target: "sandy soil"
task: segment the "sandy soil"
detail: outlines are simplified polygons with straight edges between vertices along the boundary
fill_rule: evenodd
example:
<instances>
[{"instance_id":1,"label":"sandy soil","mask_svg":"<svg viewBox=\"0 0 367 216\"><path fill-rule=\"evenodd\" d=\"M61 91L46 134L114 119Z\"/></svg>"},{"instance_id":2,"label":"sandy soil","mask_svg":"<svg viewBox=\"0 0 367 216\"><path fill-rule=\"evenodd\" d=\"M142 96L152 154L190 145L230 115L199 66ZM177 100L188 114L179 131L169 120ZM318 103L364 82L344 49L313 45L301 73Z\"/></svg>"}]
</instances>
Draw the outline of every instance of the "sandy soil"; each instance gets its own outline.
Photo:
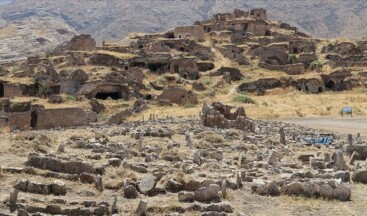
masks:
<instances>
[{"instance_id":1,"label":"sandy soil","mask_svg":"<svg viewBox=\"0 0 367 216\"><path fill-rule=\"evenodd\" d=\"M338 132L343 134L347 134L351 133L353 134L360 133L362 137L367 137L367 116L359 117L347 117L311 117L303 118L285 119L281 121L293 124L296 124L312 128Z\"/></svg>"}]
</instances>

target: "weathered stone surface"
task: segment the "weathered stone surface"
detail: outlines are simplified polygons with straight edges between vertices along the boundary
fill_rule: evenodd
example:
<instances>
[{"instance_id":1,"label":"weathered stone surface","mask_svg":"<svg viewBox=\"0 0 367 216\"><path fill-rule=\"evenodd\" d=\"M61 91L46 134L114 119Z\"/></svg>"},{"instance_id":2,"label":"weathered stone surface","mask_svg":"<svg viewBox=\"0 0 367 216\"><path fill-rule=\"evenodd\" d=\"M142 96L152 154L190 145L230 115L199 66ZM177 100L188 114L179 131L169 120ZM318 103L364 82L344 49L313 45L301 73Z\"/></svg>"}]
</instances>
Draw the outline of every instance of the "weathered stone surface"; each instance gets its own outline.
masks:
<instances>
[{"instance_id":1,"label":"weathered stone surface","mask_svg":"<svg viewBox=\"0 0 367 216\"><path fill-rule=\"evenodd\" d=\"M147 205L148 205L147 201L143 200L142 199L139 203L139 204L136 210L136 214L139 216L144 216L146 213Z\"/></svg>"},{"instance_id":2,"label":"weathered stone surface","mask_svg":"<svg viewBox=\"0 0 367 216\"><path fill-rule=\"evenodd\" d=\"M208 186L210 187L202 187L195 191L194 196L196 201L202 202L206 202L219 201L220 198L218 193L220 189L220 186L215 184L212 184Z\"/></svg>"},{"instance_id":3,"label":"weathered stone surface","mask_svg":"<svg viewBox=\"0 0 367 216\"><path fill-rule=\"evenodd\" d=\"M348 187L344 185L339 185L338 187L333 190L333 196L334 198L339 200L342 201L350 201L351 193L351 189Z\"/></svg>"},{"instance_id":4,"label":"weathered stone surface","mask_svg":"<svg viewBox=\"0 0 367 216\"><path fill-rule=\"evenodd\" d=\"M139 197L138 191L136 189L133 185L128 185L128 186L124 188L124 197L128 199L135 199Z\"/></svg>"},{"instance_id":5,"label":"weathered stone surface","mask_svg":"<svg viewBox=\"0 0 367 216\"><path fill-rule=\"evenodd\" d=\"M53 189L51 189L53 194L56 195L65 195L66 193L66 186L64 182L57 180L56 180L52 183L51 188Z\"/></svg>"},{"instance_id":6,"label":"weathered stone surface","mask_svg":"<svg viewBox=\"0 0 367 216\"><path fill-rule=\"evenodd\" d=\"M93 184L95 181L95 175L88 173L82 172L84 173L81 173L79 177L81 182L84 183Z\"/></svg>"},{"instance_id":7,"label":"weathered stone surface","mask_svg":"<svg viewBox=\"0 0 367 216\"><path fill-rule=\"evenodd\" d=\"M165 187L165 188L167 191L175 193L181 191L183 188L183 184L176 181L172 179L170 179L166 182Z\"/></svg>"},{"instance_id":8,"label":"weathered stone surface","mask_svg":"<svg viewBox=\"0 0 367 216\"><path fill-rule=\"evenodd\" d=\"M116 158L111 158L108 160L108 164L111 166L118 167L120 166L122 161L120 160L122 159Z\"/></svg>"},{"instance_id":9,"label":"weathered stone surface","mask_svg":"<svg viewBox=\"0 0 367 216\"><path fill-rule=\"evenodd\" d=\"M30 166L37 168L50 170L50 171L66 173L73 174L80 174L84 172L95 174L98 171L92 165L79 161L63 161L53 157L41 155L42 154L30 154L28 158L27 165Z\"/></svg>"},{"instance_id":10,"label":"weathered stone surface","mask_svg":"<svg viewBox=\"0 0 367 216\"><path fill-rule=\"evenodd\" d=\"M359 170L361 171L357 171L353 172L352 177L353 182L367 184L367 170Z\"/></svg>"},{"instance_id":11,"label":"weathered stone surface","mask_svg":"<svg viewBox=\"0 0 367 216\"><path fill-rule=\"evenodd\" d=\"M157 182L157 178L154 176L150 175L146 175L145 177L144 175L138 185L139 189L139 191L143 194L147 195L151 194L154 190Z\"/></svg>"},{"instance_id":12,"label":"weathered stone surface","mask_svg":"<svg viewBox=\"0 0 367 216\"><path fill-rule=\"evenodd\" d=\"M195 198L194 193L192 192L179 192L178 194L178 198L179 202L194 202Z\"/></svg>"},{"instance_id":13,"label":"weathered stone surface","mask_svg":"<svg viewBox=\"0 0 367 216\"><path fill-rule=\"evenodd\" d=\"M186 184L185 182L183 190L188 191L195 191L201 187L201 183L199 181L193 179L189 180Z\"/></svg>"}]
</instances>

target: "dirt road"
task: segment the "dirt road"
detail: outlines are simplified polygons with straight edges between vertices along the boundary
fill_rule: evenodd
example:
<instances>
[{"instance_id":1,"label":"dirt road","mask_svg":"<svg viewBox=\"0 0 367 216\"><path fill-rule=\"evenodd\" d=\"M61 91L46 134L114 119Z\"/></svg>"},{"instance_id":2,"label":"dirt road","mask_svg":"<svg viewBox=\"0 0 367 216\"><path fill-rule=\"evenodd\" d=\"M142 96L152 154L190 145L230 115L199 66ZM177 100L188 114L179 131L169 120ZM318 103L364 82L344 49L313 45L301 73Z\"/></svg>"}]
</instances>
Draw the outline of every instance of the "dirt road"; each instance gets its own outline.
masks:
<instances>
[{"instance_id":1,"label":"dirt road","mask_svg":"<svg viewBox=\"0 0 367 216\"><path fill-rule=\"evenodd\" d=\"M362 136L367 137L367 117L362 117L320 117L301 118L293 119L286 119L281 121L289 123L301 125L317 129L321 129L338 132L344 134L355 134L359 132Z\"/></svg>"}]
</instances>

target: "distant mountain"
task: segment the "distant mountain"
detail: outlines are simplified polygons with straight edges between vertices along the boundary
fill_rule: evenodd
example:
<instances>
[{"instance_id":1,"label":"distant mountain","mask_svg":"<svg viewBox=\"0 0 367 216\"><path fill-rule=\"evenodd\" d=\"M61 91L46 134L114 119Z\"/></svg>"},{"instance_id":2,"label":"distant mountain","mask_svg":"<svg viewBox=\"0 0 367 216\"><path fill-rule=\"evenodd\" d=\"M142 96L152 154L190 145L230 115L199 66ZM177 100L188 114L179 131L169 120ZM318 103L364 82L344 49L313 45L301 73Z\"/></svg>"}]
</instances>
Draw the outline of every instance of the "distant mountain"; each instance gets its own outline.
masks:
<instances>
[{"instance_id":1,"label":"distant mountain","mask_svg":"<svg viewBox=\"0 0 367 216\"><path fill-rule=\"evenodd\" d=\"M290 0L259 0L253 1L245 0L131 0L23 0L0 0L0 17L7 22L11 22L31 17L58 17L81 33L90 33L100 42L104 39L118 39L132 32L160 32L178 26L191 24L198 20L206 19L219 12L229 12L236 8L246 10L261 7L266 8L270 19L282 21L296 26L301 30L317 37L343 37L360 38L367 35L367 0L304 0L300 1Z\"/></svg>"}]
</instances>

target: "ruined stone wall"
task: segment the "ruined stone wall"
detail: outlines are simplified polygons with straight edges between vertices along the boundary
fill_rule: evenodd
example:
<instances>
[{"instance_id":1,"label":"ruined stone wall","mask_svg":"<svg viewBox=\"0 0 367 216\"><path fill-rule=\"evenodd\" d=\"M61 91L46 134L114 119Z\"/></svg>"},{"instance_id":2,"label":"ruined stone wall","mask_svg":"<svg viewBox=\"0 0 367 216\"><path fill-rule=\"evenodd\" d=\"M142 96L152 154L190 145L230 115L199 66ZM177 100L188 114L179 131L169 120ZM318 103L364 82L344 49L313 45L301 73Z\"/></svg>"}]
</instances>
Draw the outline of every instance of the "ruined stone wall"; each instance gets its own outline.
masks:
<instances>
[{"instance_id":1,"label":"ruined stone wall","mask_svg":"<svg viewBox=\"0 0 367 216\"><path fill-rule=\"evenodd\" d=\"M81 86L80 82L73 80L66 80L61 82L60 83L60 94L65 94L74 95L79 90Z\"/></svg>"},{"instance_id":2,"label":"ruined stone wall","mask_svg":"<svg viewBox=\"0 0 367 216\"><path fill-rule=\"evenodd\" d=\"M177 73L179 74L186 79L190 79L195 80L199 78L198 67L196 61L196 59L192 58L188 58L182 59L175 59L171 60L170 65L170 72L173 73Z\"/></svg>"},{"instance_id":3,"label":"ruined stone wall","mask_svg":"<svg viewBox=\"0 0 367 216\"><path fill-rule=\"evenodd\" d=\"M308 68L310 64L314 61L318 59L316 55L313 53L301 53L303 54L299 54L298 58L296 58L295 63L303 63L306 68Z\"/></svg>"},{"instance_id":4,"label":"ruined stone wall","mask_svg":"<svg viewBox=\"0 0 367 216\"><path fill-rule=\"evenodd\" d=\"M234 107L224 105L218 102L211 105L204 103L202 110L201 121L204 126L210 127L215 128L213 127L220 128L235 128L241 130L251 130L253 125L252 121L246 117L244 109L240 107L234 113L230 113Z\"/></svg>"},{"instance_id":5,"label":"ruined stone wall","mask_svg":"<svg viewBox=\"0 0 367 216\"><path fill-rule=\"evenodd\" d=\"M250 14L250 17L257 19L267 20L267 17L266 10L262 8L257 8L259 9L254 9L250 11L249 16Z\"/></svg>"},{"instance_id":6,"label":"ruined stone wall","mask_svg":"<svg viewBox=\"0 0 367 216\"><path fill-rule=\"evenodd\" d=\"M315 78L311 78L309 79L300 79L293 82L293 85L297 90L302 91L306 93L314 93L312 94L320 93L325 91L325 87L323 81L320 79Z\"/></svg>"},{"instance_id":7,"label":"ruined stone wall","mask_svg":"<svg viewBox=\"0 0 367 216\"><path fill-rule=\"evenodd\" d=\"M196 40L203 40L204 38L204 28L200 26L186 26L182 27L176 27L174 31L174 34L175 38L188 39L192 38Z\"/></svg>"},{"instance_id":8,"label":"ruined stone wall","mask_svg":"<svg viewBox=\"0 0 367 216\"><path fill-rule=\"evenodd\" d=\"M362 51L364 52L367 51L367 40L363 41L359 41L358 44L358 48Z\"/></svg>"},{"instance_id":9,"label":"ruined stone wall","mask_svg":"<svg viewBox=\"0 0 367 216\"><path fill-rule=\"evenodd\" d=\"M31 113L29 110L28 112L24 112L14 113L9 114L8 125L10 131L19 130L23 131L25 130L29 130L31 125L30 126L31 120Z\"/></svg>"},{"instance_id":10,"label":"ruined stone wall","mask_svg":"<svg viewBox=\"0 0 367 216\"><path fill-rule=\"evenodd\" d=\"M82 51L95 50L96 48L96 41L90 36L92 35L82 35L78 36L74 36L74 38L68 43L67 48L69 48L71 50L78 51Z\"/></svg>"},{"instance_id":11,"label":"ruined stone wall","mask_svg":"<svg viewBox=\"0 0 367 216\"><path fill-rule=\"evenodd\" d=\"M6 116L0 115L0 129L3 129L7 127L8 125L8 117Z\"/></svg>"},{"instance_id":12,"label":"ruined stone wall","mask_svg":"<svg viewBox=\"0 0 367 216\"><path fill-rule=\"evenodd\" d=\"M129 59L122 59L112 55L100 53L97 53L90 57L90 63L94 65L98 65L110 67L113 66L119 67L123 67L128 66L131 60Z\"/></svg>"},{"instance_id":13,"label":"ruined stone wall","mask_svg":"<svg viewBox=\"0 0 367 216\"><path fill-rule=\"evenodd\" d=\"M161 100L167 100L171 102L171 103L175 103L180 105L184 105L197 104L198 102L198 100L197 95L190 91L187 91L178 87L171 87L166 89L165 89L162 94L158 96L158 99Z\"/></svg>"},{"instance_id":14,"label":"ruined stone wall","mask_svg":"<svg viewBox=\"0 0 367 216\"><path fill-rule=\"evenodd\" d=\"M238 88L238 90L242 92L261 92L268 89L272 89L282 87L286 87L279 79L273 78L262 78L260 79L252 82L248 82L241 84Z\"/></svg>"},{"instance_id":15,"label":"ruined stone wall","mask_svg":"<svg viewBox=\"0 0 367 216\"><path fill-rule=\"evenodd\" d=\"M37 112L37 124L36 128L39 129L47 129L59 127L64 127L81 126L88 125L92 122L93 118L87 113L81 109L79 108L60 108L58 109L49 109L41 110Z\"/></svg>"},{"instance_id":16,"label":"ruined stone wall","mask_svg":"<svg viewBox=\"0 0 367 216\"><path fill-rule=\"evenodd\" d=\"M332 56L327 56L327 59L331 60L327 63L331 68L343 67L367 67L367 60L363 55L351 56L345 57L343 58L337 55L330 55Z\"/></svg>"},{"instance_id":17,"label":"ruined stone wall","mask_svg":"<svg viewBox=\"0 0 367 216\"><path fill-rule=\"evenodd\" d=\"M271 28L270 25L263 21L257 21L255 22L250 22L248 26L247 32L250 32L256 36L265 36L270 29Z\"/></svg>"},{"instance_id":18,"label":"ruined stone wall","mask_svg":"<svg viewBox=\"0 0 367 216\"><path fill-rule=\"evenodd\" d=\"M2 84L4 85L4 97L10 98L13 97L19 97L23 96L23 93L22 86L18 84L6 83Z\"/></svg>"},{"instance_id":19,"label":"ruined stone wall","mask_svg":"<svg viewBox=\"0 0 367 216\"><path fill-rule=\"evenodd\" d=\"M272 65L262 62L260 62L259 65L259 67L264 68L270 70L282 71L290 75L296 75L303 74L305 70L304 66L305 65L301 63L282 65Z\"/></svg>"}]
</instances>

